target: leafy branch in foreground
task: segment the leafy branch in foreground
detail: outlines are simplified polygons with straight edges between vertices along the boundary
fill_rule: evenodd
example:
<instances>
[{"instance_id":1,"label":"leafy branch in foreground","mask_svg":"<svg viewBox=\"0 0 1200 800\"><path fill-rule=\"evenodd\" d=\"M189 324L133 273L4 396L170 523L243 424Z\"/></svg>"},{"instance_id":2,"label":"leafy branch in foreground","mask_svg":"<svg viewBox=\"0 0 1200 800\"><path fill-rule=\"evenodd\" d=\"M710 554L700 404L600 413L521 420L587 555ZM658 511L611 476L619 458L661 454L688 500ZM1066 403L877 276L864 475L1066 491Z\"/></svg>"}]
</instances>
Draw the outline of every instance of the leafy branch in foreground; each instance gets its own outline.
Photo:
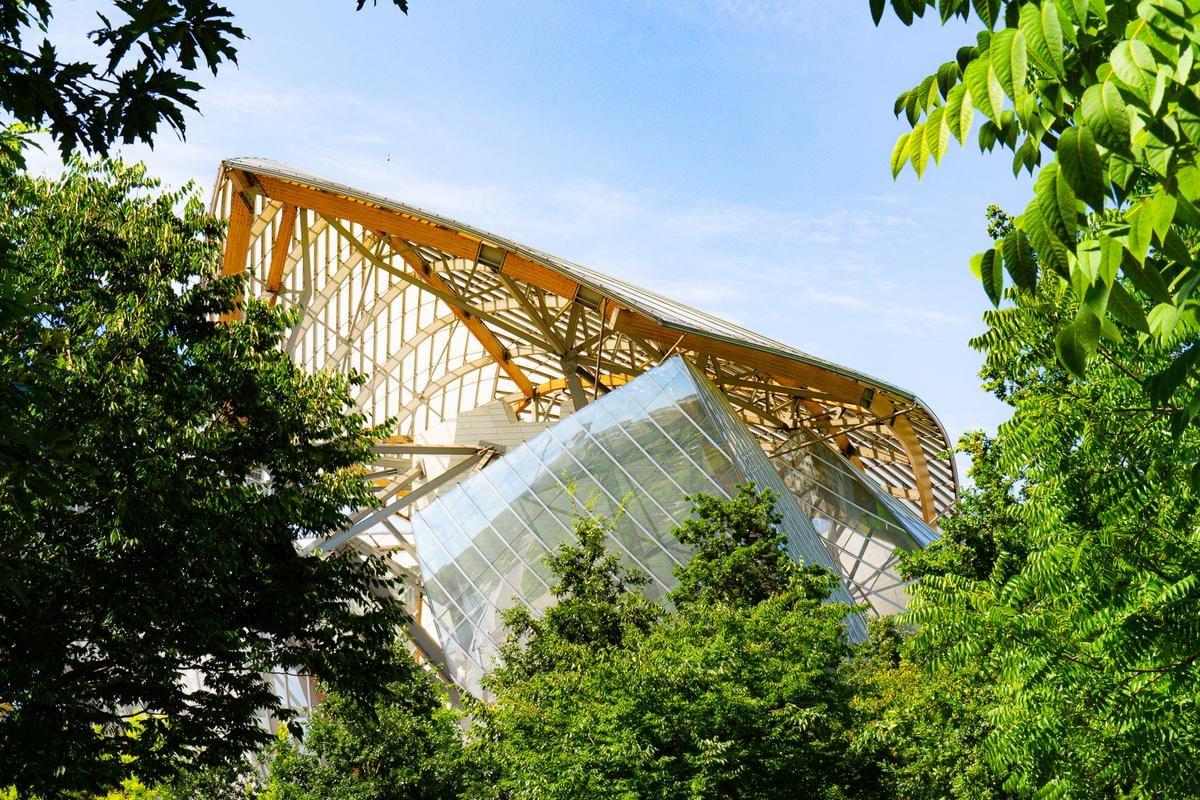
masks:
<instances>
[{"instance_id":1,"label":"leafy branch in foreground","mask_svg":"<svg viewBox=\"0 0 1200 800\"><path fill-rule=\"evenodd\" d=\"M236 63L236 44L246 37L227 8L211 0L161 0L149 3L138 0L114 0L106 13L97 13L97 27L87 35L102 57L95 62L62 60L59 46L44 36L36 42L38 32L46 32L53 16L52 0L6 1L0 9L0 107L18 122L48 129L65 156L79 149L104 156L114 142L152 144L161 122L181 136L185 129L185 110L197 110L195 97L202 87L192 76L206 68L215 76L224 63ZM407 14L407 0L391 0L395 6ZM357 0L357 10L363 9L366 0Z\"/></svg>"},{"instance_id":2,"label":"leafy branch in foreground","mask_svg":"<svg viewBox=\"0 0 1200 800\"><path fill-rule=\"evenodd\" d=\"M895 108L912 126L898 141L891 157L894 175L910 165L920 176L930 159L940 163L951 137L965 144L977 111L985 118L977 133L981 151L1002 147L1013 152L1013 171L1036 173L1034 197L998 245L973 258L972 265L993 303L1000 304L1006 282L1029 294L1039 285L1039 273L1051 275L1068 289L1070 314L1055 323L1057 358L1075 378L1083 376L1106 342L1127 339L1176 350L1171 358L1144 379L1152 403L1175 408L1179 427L1200 417L1200 350L1187 343L1200 328L1200 239L1200 169L1197 165L1200 125L1200 5L1171 0L889 0L893 11L905 25L929 11L946 20L978 18L984 28L936 71L897 98ZM871 0L872 15L878 24L889 1Z\"/></svg>"}]
</instances>

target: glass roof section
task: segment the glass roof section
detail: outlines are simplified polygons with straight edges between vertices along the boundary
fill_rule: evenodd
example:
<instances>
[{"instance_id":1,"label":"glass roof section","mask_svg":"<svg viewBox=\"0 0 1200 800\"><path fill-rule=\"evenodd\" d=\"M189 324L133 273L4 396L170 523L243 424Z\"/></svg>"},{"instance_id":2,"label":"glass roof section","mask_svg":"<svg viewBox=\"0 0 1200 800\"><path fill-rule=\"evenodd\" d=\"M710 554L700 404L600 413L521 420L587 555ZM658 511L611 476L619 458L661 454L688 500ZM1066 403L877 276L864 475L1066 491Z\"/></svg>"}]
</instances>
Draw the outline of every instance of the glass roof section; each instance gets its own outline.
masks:
<instances>
[{"instance_id":1,"label":"glass roof section","mask_svg":"<svg viewBox=\"0 0 1200 800\"><path fill-rule=\"evenodd\" d=\"M447 663L459 685L479 694L481 677L492 664L504 635L500 611L519 602L539 613L551 603L551 576L542 561L546 554L571 537L572 518L593 503L595 512L610 517L621 507L610 544L626 564L649 576L647 595L660 600L675 584L673 569L691 556L670 532L691 514L687 496L700 492L729 498L738 484L750 482L775 490L791 556L836 571L839 567L811 521L748 430L713 386L682 358L675 357L581 409L454 487L413 515L414 539L426 590ZM850 603L851 595L841 588L835 599ZM861 634L862 620L854 616L850 624Z\"/></svg>"}]
</instances>

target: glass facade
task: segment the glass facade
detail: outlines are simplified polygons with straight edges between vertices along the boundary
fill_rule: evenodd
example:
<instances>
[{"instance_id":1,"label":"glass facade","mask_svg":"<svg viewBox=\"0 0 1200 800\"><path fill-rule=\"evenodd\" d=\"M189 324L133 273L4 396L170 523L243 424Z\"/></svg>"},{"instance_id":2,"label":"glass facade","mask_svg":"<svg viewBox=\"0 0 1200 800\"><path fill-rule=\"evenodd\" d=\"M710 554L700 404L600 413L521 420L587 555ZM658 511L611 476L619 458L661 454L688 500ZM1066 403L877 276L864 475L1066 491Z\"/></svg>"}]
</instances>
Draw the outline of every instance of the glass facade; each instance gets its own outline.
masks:
<instances>
[{"instance_id":1,"label":"glass facade","mask_svg":"<svg viewBox=\"0 0 1200 800\"><path fill-rule=\"evenodd\" d=\"M789 490L808 514L844 578L847 588L856 603L868 603L876 614L888 615L900 612L906 607L905 583L896 571L900 552L923 548L936 538L936 534L902 502L868 479L843 456L805 431L797 431L778 449L773 460Z\"/></svg>"},{"instance_id":2,"label":"glass facade","mask_svg":"<svg viewBox=\"0 0 1200 800\"><path fill-rule=\"evenodd\" d=\"M678 356L584 407L446 492L413 516L414 538L428 600L449 668L463 688L478 693L481 676L492 664L504 633L499 613L519 602L539 613L551 603L550 576L543 557L571 535L571 518L591 499L597 513L611 516L620 503L625 507L612 535L612 548L651 579L646 592L657 600L673 587L673 568L687 559L691 553L671 536L671 530L687 518L692 507L685 496L701 492L729 498L738 484L750 481L777 491L790 554L837 571L837 563L812 522L758 444L715 387ZM849 601L851 596L842 590L837 599Z\"/></svg>"}]
</instances>

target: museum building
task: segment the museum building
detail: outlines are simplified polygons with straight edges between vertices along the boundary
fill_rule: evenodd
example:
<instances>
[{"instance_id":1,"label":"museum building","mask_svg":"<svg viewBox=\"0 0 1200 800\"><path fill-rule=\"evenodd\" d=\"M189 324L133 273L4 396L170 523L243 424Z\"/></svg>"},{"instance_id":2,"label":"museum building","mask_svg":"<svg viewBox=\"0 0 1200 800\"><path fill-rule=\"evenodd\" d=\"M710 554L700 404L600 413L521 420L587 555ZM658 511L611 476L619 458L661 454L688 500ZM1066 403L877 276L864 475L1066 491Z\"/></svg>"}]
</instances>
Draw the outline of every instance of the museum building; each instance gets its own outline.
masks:
<instances>
[{"instance_id":1,"label":"museum building","mask_svg":"<svg viewBox=\"0 0 1200 800\"><path fill-rule=\"evenodd\" d=\"M588 510L615 518L610 547L647 578L646 593L659 599L673 587L672 570L690 554L670 533L691 511L688 496L700 492L726 497L747 481L774 490L790 555L841 575L839 598L887 616L905 608L905 586L897 572L898 555L934 541L937 521L956 500L957 477L946 432L930 409L910 392L812 356L649 291L464 224L262 159L240 158L221 163L211 210L229 221L223 274L248 273L249 292L270 302L301 309L284 347L302 368L362 373L355 402L371 422L390 421L390 436L378 446L370 476L382 507L361 511L337 537L302 542L305 551L344 549L383 555L404 583L414 645L456 685L476 693L504 637L500 612L520 602L538 613L552 601L545 555L570 536L573 516ZM294 678L282 678L281 693L309 695ZM850 618L851 634L862 634L863 620Z\"/></svg>"}]
</instances>

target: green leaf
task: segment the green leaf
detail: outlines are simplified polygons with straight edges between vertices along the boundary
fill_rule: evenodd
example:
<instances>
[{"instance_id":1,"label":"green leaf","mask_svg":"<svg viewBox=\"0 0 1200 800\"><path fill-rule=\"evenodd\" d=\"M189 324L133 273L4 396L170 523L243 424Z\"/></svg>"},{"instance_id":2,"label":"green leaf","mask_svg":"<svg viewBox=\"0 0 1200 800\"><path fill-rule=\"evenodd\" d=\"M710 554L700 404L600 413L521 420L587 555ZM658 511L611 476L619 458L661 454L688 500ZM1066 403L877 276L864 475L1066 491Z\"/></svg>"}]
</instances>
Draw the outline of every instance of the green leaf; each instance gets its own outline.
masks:
<instances>
[{"instance_id":1,"label":"green leaf","mask_svg":"<svg viewBox=\"0 0 1200 800\"><path fill-rule=\"evenodd\" d=\"M965 139L971 127L974 109L972 105L970 93L965 84L960 83L952 89L948 98L944 113L951 133L960 144L965 144Z\"/></svg>"},{"instance_id":2,"label":"green leaf","mask_svg":"<svg viewBox=\"0 0 1200 800\"><path fill-rule=\"evenodd\" d=\"M1080 106L1085 124L1089 127L1098 143L1110 150L1122 153L1128 152L1130 140L1130 123L1125 104L1115 84L1109 79L1101 83L1090 86L1084 92Z\"/></svg>"},{"instance_id":3,"label":"green leaf","mask_svg":"<svg viewBox=\"0 0 1200 800\"><path fill-rule=\"evenodd\" d=\"M1178 104L1175 117L1184 136L1195 145L1200 145L1200 96L1197 95L1195 87L1190 87L1178 93Z\"/></svg>"},{"instance_id":4,"label":"green leaf","mask_svg":"<svg viewBox=\"0 0 1200 800\"><path fill-rule=\"evenodd\" d=\"M1035 193L1039 209L1047 231L1070 249L1074 249L1077 226L1077 212L1075 194L1056 163L1051 163L1042 168L1035 183Z\"/></svg>"},{"instance_id":5,"label":"green leaf","mask_svg":"<svg viewBox=\"0 0 1200 800\"><path fill-rule=\"evenodd\" d=\"M925 129L925 143L935 163L940 164L941 159L945 152L949 142L950 132L948 122L945 118L945 107L937 107L929 114Z\"/></svg>"},{"instance_id":6,"label":"green leaf","mask_svg":"<svg viewBox=\"0 0 1200 800\"><path fill-rule=\"evenodd\" d=\"M1012 278L1016 286L1026 291L1033 292L1036 287L1037 277L1037 265L1029 239L1019 227L1014 226L1004 238L1002 246L1005 268Z\"/></svg>"},{"instance_id":7,"label":"green leaf","mask_svg":"<svg viewBox=\"0 0 1200 800\"><path fill-rule=\"evenodd\" d=\"M1127 237L1127 249L1139 263L1144 263L1152 240L1153 226L1151 216L1146 213L1147 201L1142 201L1127 212L1126 217L1129 224L1129 233Z\"/></svg>"},{"instance_id":8,"label":"green leaf","mask_svg":"<svg viewBox=\"0 0 1200 800\"><path fill-rule=\"evenodd\" d=\"M1027 233L1040 264L1053 270L1060 276L1067 277L1069 273L1069 261L1066 247L1047 231L1036 197L1028 206L1018 221L1018 225Z\"/></svg>"},{"instance_id":9,"label":"green leaf","mask_svg":"<svg viewBox=\"0 0 1200 800\"><path fill-rule=\"evenodd\" d=\"M925 123L920 123L914 127L911 133L909 151L910 160L919 179L922 176L930 154L928 143L925 134Z\"/></svg>"},{"instance_id":10,"label":"green leaf","mask_svg":"<svg viewBox=\"0 0 1200 800\"><path fill-rule=\"evenodd\" d=\"M1111 53L1109 61L1117 78L1139 98L1149 105L1154 86L1154 77L1157 67L1153 54L1145 43L1136 39L1126 39L1119 43Z\"/></svg>"},{"instance_id":11,"label":"green leaf","mask_svg":"<svg viewBox=\"0 0 1200 800\"><path fill-rule=\"evenodd\" d=\"M990 65L988 59L980 57L971 62L967 67L964 74L964 83L968 87L971 99L976 107L988 117L994 120L998 117L998 109L992 106L989 90L988 79Z\"/></svg>"},{"instance_id":12,"label":"green leaf","mask_svg":"<svg viewBox=\"0 0 1200 800\"><path fill-rule=\"evenodd\" d=\"M1025 36L1020 29L1005 28L993 35L989 51L989 61L998 81L1004 92L1018 104L1026 92L1025 82L1027 71L1027 57ZM993 97L993 107L997 105Z\"/></svg>"},{"instance_id":13,"label":"green leaf","mask_svg":"<svg viewBox=\"0 0 1200 800\"><path fill-rule=\"evenodd\" d=\"M1103 211L1105 190L1104 179L1104 166L1091 132L1085 124L1066 129L1060 138L1057 149L1057 159L1062 173L1076 194L1096 211Z\"/></svg>"},{"instance_id":14,"label":"green leaf","mask_svg":"<svg viewBox=\"0 0 1200 800\"><path fill-rule=\"evenodd\" d=\"M1139 17L1146 21L1154 32L1164 40L1176 44L1186 37L1191 30L1186 10L1181 2L1177 0L1155 0L1151 2L1144 0L1137 7Z\"/></svg>"},{"instance_id":15,"label":"green leaf","mask_svg":"<svg viewBox=\"0 0 1200 800\"><path fill-rule=\"evenodd\" d=\"M1112 285L1108 302L1108 312L1115 320L1128 327L1143 333L1150 333L1150 328L1142 304L1135 299L1121 283L1117 282Z\"/></svg>"},{"instance_id":16,"label":"green leaf","mask_svg":"<svg viewBox=\"0 0 1200 800\"><path fill-rule=\"evenodd\" d=\"M994 306L998 306L1002 298L1003 290L1003 272L1000 265L997 261L996 249L992 248L978 256L978 272L986 293Z\"/></svg>"},{"instance_id":17,"label":"green leaf","mask_svg":"<svg viewBox=\"0 0 1200 800\"><path fill-rule=\"evenodd\" d=\"M896 179L910 158L911 137L911 133L904 133L898 139L894 147L891 157L891 170L893 178Z\"/></svg>"},{"instance_id":18,"label":"green leaf","mask_svg":"<svg viewBox=\"0 0 1200 800\"><path fill-rule=\"evenodd\" d=\"M886 5L886 0L870 0L870 10L873 21L876 26L880 24Z\"/></svg>"},{"instance_id":19,"label":"green leaf","mask_svg":"<svg viewBox=\"0 0 1200 800\"><path fill-rule=\"evenodd\" d=\"M1098 281L1085 288L1082 294L1082 305L1103 322L1110 295L1110 286L1102 281Z\"/></svg>"},{"instance_id":20,"label":"green leaf","mask_svg":"<svg viewBox=\"0 0 1200 800\"><path fill-rule=\"evenodd\" d=\"M1079 379L1083 379L1089 359L1096 353L1101 332L1100 319L1085 308L1081 308L1074 321L1062 329L1056 337L1056 350L1059 360L1073 376Z\"/></svg>"},{"instance_id":21,"label":"green leaf","mask_svg":"<svg viewBox=\"0 0 1200 800\"><path fill-rule=\"evenodd\" d=\"M1151 310L1147 318L1151 333L1161 341L1165 342L1170 341L1180 320L1181 309L1172 303L1160 303Z\"/></svg>"},{"instance_id":22,"label":"green leaf","mask_svg":"<svg viewBox=\"0 0 1200 800\"><path fill-rule=\"evenodd\" d=\"M1146 205L1145 217L1151 227L1152 231L1160 243L1165 240L1174 218L1177 203L1175 198L1164 190L1159 190Z\"/></svg>"},{"instance_id":23,"label":"green leaf","mask_svg":"<svg viewBox=\"0 0 1200 800\"><path fill-rule=\"evenodd\" d=\"M1122 255L1121 268L1122 272L1136 288L1158 303L1172 303L1172 296L1169 287L1156 267L1153 263L1140 261L1126 249Z\"/></svg>"},{"instance_id":24,"label":"green leaf","mask_svg":"<svg viewBox=\"0 0 1200 800\"><path fill-rule=\"evenodd\" d=\"M1002 5L1001 0L972 0L972 5L980 18L989 30L993 29L999 17Z\"/></svg>"},{"instance_id":25,"label":"green leaf","mask_svg":"<svg viewBox=\"0 0 1200 800\"><path fill-rule=\"evenodd\" d=\"M943 98L947 98L951 90L958 84L959 74L959 70L957 64L952 61L943 64L938 70L936 74L936 80L939 92Z\"/></svg>"}]
</instances>

